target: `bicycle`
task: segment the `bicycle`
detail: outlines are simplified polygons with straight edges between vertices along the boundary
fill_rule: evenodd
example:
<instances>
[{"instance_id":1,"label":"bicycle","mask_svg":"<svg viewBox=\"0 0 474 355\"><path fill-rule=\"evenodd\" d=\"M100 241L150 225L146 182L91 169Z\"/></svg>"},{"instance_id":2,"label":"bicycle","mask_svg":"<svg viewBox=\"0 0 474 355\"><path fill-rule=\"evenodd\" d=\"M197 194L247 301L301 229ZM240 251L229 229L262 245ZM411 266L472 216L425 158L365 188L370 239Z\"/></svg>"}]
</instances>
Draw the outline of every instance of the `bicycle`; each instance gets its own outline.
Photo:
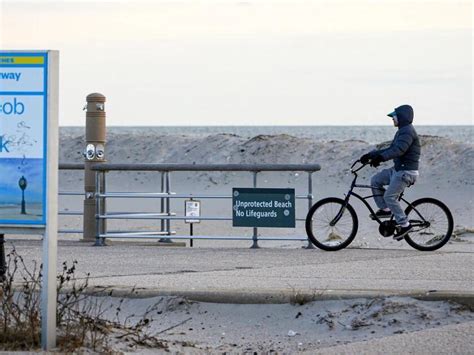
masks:
<instances>
[{"instance_id":1,"label":"bicycle","mask_svg":"<svg viewBox=\"0 0 474 355\"><path fill-rule=\"evenodd\" d=\"M318 248L328 251L336 251L347 247L354 239L358 230L358 217L354 209L349 203L351 196L359 198L371 213L371 218L379 224L379 233L384 237L389 237L395 234L397 226L393 216L388 220L383 221L375 215L375 212L366 200L378 195L363 196L353 192L354 188L373 188L369 185L357 185L358 172L368 164L364 164L354 169L361 160L357 160L352 165L350 170L354 177L349 190L344 199L333 197L324 198L313 205L307 214L305 226L309 240ZM403 201L407 205L405 212L413 228L404 239L413 248L423 251L431 251L439 249L448 242L452 234L454 224L452 215L448 207L442 202L436 199L428 197L417 199L411 203L404 199L402 192L399 197L399 201Z\"/></svg>"}]
</instances>

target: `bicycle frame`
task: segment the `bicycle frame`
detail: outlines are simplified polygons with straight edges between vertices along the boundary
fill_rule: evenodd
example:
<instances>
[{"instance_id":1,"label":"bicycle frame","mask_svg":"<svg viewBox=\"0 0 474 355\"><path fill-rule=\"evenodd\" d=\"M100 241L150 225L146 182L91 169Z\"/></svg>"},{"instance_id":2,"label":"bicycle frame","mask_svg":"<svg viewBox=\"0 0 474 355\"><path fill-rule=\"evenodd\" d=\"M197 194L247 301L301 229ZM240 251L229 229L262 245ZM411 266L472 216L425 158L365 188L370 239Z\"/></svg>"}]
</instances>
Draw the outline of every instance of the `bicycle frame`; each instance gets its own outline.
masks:
<instances>
[{"instance_id":1,"label":"bicycle frame","mask_svg":"<svg viewBox=\"0 0 474 355\"><path fill-rule=\"evenodd\" d=\"M367 201L367 199L372 198L376 196L383 196L383 194L375 195L371 195L363 197L352 191L356 188L375 189L375 190L386 191L383 189L379 188L369 185L360 185L356 183L358 178L357 172L363 168L368 164L363 164L358 168L354 170L354 166L358 163L360 163L360 160L356 160L350 168L351 172L354 176L351 186L344 200L345 204L337 214L335 218L330 222L330 226L335 226L342 216L346 207L349 203L350 197L353 196L359 199L368 209L373 216L374 216L375 220L379 225L383 223L375 214L374 210ZM425 227L429 226L429 222L426 221L422 215L418 212L416 208L412 206L410 202L403 198L404 191L402 192L397 200L402 201L412 208L418 215L422 220L422 222L415 223L419 226ZM392 221L394 217L393 218L393 214L389 221Z\"/></svg>"}]
</instances>

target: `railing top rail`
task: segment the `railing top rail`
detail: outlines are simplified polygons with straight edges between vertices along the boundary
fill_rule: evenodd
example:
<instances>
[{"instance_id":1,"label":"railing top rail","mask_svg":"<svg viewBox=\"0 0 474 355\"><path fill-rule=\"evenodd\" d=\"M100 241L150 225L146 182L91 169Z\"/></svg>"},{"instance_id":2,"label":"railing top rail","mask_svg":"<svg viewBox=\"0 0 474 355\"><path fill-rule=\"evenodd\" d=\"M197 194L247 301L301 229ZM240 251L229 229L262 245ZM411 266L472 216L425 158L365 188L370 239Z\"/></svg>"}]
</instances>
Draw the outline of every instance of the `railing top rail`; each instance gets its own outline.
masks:
<instances>
[{"instance_id":1,"label":"railing top rail","mask_svg":"<svg viewBox=\"0 0 474 355\"><path fill-rule=\"evenodd\" d=\"M84 170L84 164L82 163L60 163L59 166L59 170Z\"/></svg>"},{"instance_id":2,"label":"railing top rail","mask_svg":"<svg viewBox=\"0 0 474 355\"><path fill-rule=\"evenodd\" d=\"M318 164L109 164L104 164L93 165L90 169L97 171L167 171L165 172L174 171L249 171L253 172L270 171L301 171L312 172L319 171L322 167Z\"/></svg>"}]
</instances>

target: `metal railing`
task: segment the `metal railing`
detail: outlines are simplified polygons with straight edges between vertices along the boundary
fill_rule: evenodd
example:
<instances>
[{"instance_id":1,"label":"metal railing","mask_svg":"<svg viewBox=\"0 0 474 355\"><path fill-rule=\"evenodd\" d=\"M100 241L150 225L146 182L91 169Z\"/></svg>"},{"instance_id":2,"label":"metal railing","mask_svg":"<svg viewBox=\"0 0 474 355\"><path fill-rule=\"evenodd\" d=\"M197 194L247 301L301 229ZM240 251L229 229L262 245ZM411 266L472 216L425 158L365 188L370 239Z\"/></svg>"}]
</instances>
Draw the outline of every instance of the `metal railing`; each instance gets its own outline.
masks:
<instances>
[{"instance_id":1,"label":"metal railing","mask_svg":"<svg viewBox=\"0 0 474 355\"><path fill-rule=\"evenodd\" d=\"M59 171L68 171L77 170L84 171L84 164L66 163L60 163L59 166ZM83 216L83 201L81 200L79 205L81 209L76 211L63 210L59 210L58 213L59 216ZM60 196L85 196L84 190L82 187L82 191L59 191L58 194ZM57 233L64 234L82 234L84 230L80 229L73 229L59 228Z\"/></svg>"},{"instance_id":2,"label":"metal railing","mask_svg":"<svg viewBox=\"0 0 474 355\"><path fill-rule=\"evenodd\" d=\"M96 190L95 194L96 204L96 245L100 246L105 245L105 238L159 238L168 237L173 235L173 239L204 239L227 240L249 240L253 241L252 248L258 248L258 240L281 240L304 241L307 237L292 238L264 237L258 237L258 227L253 227L253 237L236 237L230 236L226 237L206 236L177 236L175 232L171 230L171 220L189 220L190 216L178 216L171 211L170 204L171 199L192 199L196 198L205 199L231 199L232 195L177 194L171 191L171 182L170 173L184 171L193 172L251 172L253 176L253 187L257 187L257 177L259 172L267 172L302 171L308 173L308 186L307 195L296 195L295 199L308 199L308 209L313 205L313 187L312 174L320 169L320 164L217 164L213 165L205 164L100 164L92 166L92 170L96 172ZM140 172L161 172L161 192L107 192L106 183L106 173L117 171ZM161 198L160 212L142 213L121 212L117 213L108 213L106 200L113 198ZM161 231L125 231L107 232L107 223L105 222L110 219L152 219L161 221ZM192 216L193 220L231 221L232 217L220 217L216 216L198 217ZM296 218L296 221L305 221L305 218ZM308 240L308 249L313 246Z\"/></svg>"}]
</instances>

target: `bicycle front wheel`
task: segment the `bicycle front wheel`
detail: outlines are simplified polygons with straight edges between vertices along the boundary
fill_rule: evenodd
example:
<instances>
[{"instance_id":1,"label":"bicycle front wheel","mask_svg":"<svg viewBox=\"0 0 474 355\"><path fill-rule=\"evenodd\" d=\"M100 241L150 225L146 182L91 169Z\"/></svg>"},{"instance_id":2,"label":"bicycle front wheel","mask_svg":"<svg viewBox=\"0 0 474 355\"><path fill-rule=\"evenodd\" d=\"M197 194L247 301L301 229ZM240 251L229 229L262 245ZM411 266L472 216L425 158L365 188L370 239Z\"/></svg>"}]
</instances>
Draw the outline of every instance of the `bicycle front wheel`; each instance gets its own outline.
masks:
<instances>
[{"instance_id":1,"label":"bicycle front wheel","mask_svg":"<svg viewBox=\"0 0 474 355\"><path fill-rule=\"evenodd\" d=\"M328 251L336 251L344 248L348 246L356 236L358 228L358 219L354 209L351 205L346 204L344 200L337 198L326 198L319 201L311 207L306 218L306 230L309 240L316 246L321 249Z\"/></svg>"},{"instance_id":2,"label":"bicycle front wheel","mask_svg":"<svg viewBox=\"0 0 474 355\"><path fill-rule=\"evenodd\" d=\"M406 208L405 213L413 226L413 230L405 238L406 242L415 249L423 251L431 251L439 249L448 242L452 234L454 224L452 215L448 207L440 201L432 198L422 198L415 201Z\"/></svg>"}]
</instances>

